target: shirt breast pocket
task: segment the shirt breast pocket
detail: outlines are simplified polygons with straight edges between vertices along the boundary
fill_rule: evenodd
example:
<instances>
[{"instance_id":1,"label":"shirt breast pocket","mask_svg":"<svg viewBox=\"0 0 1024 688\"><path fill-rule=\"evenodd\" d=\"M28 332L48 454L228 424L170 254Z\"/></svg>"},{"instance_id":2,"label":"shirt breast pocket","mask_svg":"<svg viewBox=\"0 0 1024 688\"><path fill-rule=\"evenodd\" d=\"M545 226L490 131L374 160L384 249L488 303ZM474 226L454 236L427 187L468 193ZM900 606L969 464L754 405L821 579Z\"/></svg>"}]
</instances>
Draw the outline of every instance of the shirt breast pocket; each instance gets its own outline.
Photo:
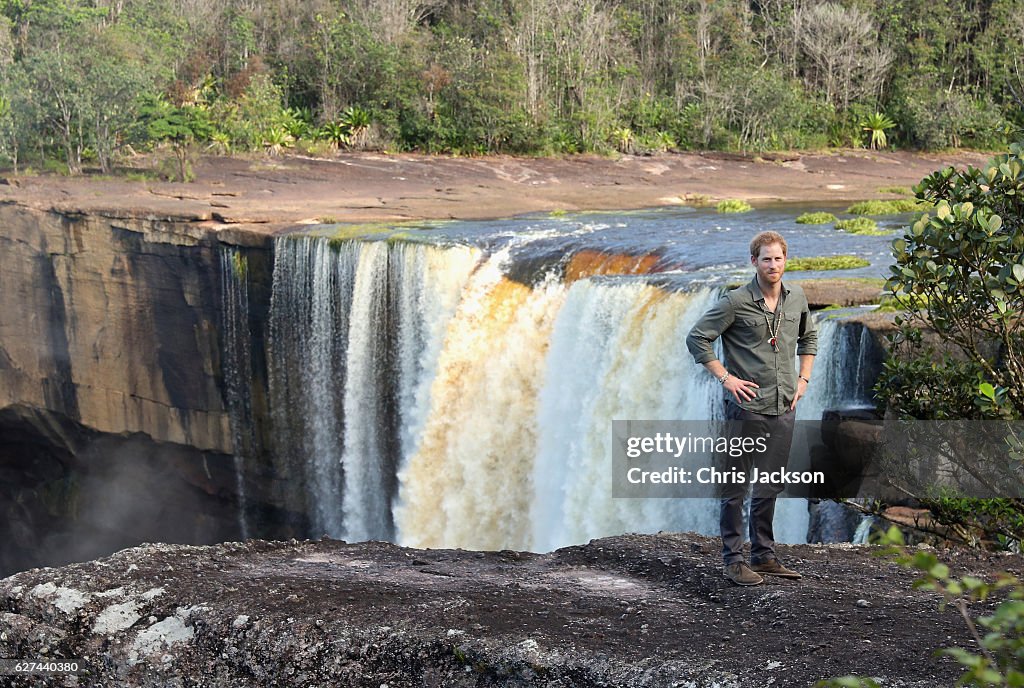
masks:
<instances>
[{"instance_id":1,"label":"shirt breast pocket","mask_svg":"<svg viewBox=\"0 0 1024 688\"><path fill-rule=\"evenodd\" d=\"M784 337L789 341L793 341L797 340L800 334L800 325L802 314L801 312L784 312L780 328L780 335Z\"/></svg>"},{"instance_id":2,"label":"shirt breast pocket","mask_svg":"<svg viewBox=\"0 0 1024 688\"><path fill-rule=\"evenodd\" d=\"M767 330L767 322L765 318L747 317L743 318L737 318L735 322L735 326L744 336L759 339L765 337Z\"/></svg>"}]
</instances>

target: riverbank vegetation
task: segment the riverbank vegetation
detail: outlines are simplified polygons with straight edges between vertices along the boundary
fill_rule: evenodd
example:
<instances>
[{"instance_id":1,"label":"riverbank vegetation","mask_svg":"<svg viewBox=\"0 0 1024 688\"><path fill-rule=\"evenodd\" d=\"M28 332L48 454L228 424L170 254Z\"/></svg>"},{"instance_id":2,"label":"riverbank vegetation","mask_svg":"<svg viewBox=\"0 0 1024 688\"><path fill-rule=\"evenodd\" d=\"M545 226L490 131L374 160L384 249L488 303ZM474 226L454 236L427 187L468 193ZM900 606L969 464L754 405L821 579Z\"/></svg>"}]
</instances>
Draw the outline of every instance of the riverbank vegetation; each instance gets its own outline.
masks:
<instances>
[{"instance_id":1,"label":"riverbank vegetation","mask_svg":"<svg viewBox=\"0 0 1024 688\"><path fill-rule=\"evenodd\" d=\"M0 164L75 173L89 165L108 172L122 155L160 145L174 151L180 176L186 176L188 151L277 153L287 149L317 155L339 148L461 153L557 154L591 151L633 153L691 149L758 150L842 147L902 148L999 147L1022 126L1024 31L1018 0L986 0L966 6L956 0L877 0L865 3L798 3L793 0L643 0L347 0L263 0L165 3L153 0L0 0Z\"/></svg>"},{"instance_id":2,"label":"riverbank vegetation","mask_svg":"<svg viewBox=\"0 0 1024 688\"><path fill-rule=\"evenodd\" d=\"M836 221L836 216L831 213L825 212L807 212L809 213L804 213L797 217L795 221L798 224L808 224L815 225L832 223Z\"/></svg>"},{"instance_id":3,"label":"riverbank vegetation","mask_svg":"<svg viewBox=\"0 0 1024 688\"><path fill-rule=\"evenodd\" d=\"M877 229L877 223L873 220L867 217L855 217L850 219L837 220L834 225L835 229L853 234L869 235L876 236L889 234L890 232Z\"/></svg>"},{"instance_id":4,"label":"riverbank vegetation","mask_svg":"<svg viewBox=\"0 0 1024 688\"><path fill-rule=\"evenodd\" d=\"M917 197L933 206L892 243L894 264L887 288L901 312L889 342L890 354L876 388L879 401L895 418L925 420L1019 421L1024 413L1024 325L1019 315L1024 309L1024 144L1018 143L983 168L956 172L952 167L931 174L917 188ZM974 493L995 495L997 499L973 499L945 485L914 484L903 488L930 510L935 520L967 544L1019 550L1024 539L1024 502L1021 498L1020 466L1024 458L1024 441L1014 424L993 423L988 424L997 444L997 464L982 463L980 450L940 455L950 475L966 475Z\"/></svg>"},{"instance_id":5,"label":"riverbank vegetation","mask_svg":"<svg viewBox=\"0 0 1024 688\"><path fill-rule=\"evenodd\" d=\"M716 207L717 212L722 213L741 213L753 211L753 207L747 202L741 199L725 199L717 204Z\"/></svg>"},{"instance_id":6,"label":"riverbank vegetation","mask_svg":"<svg viewBox=\"0 0 1024 688\"><path fill-rule=\"evenodd\" d=\"M853 269L870 266L870 261L853 255L838 255L834 256L826 256L795 258L787 261L786 268L787 272L810 271L820 271Z\"/></svg>"}]
</instances>

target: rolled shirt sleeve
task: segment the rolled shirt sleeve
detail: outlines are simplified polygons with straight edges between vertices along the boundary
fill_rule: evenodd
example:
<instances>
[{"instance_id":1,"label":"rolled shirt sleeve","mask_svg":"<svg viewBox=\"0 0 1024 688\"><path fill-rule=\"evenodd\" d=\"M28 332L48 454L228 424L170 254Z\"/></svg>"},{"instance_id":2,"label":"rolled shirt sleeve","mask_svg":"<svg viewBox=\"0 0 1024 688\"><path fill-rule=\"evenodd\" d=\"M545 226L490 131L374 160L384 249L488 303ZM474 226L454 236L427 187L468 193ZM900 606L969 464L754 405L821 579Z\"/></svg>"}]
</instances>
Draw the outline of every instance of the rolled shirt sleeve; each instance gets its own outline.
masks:
<instances>
[{"instance_id":1,"label":"rolled shirt sleeve","mask_svg":"<svg viewBox=\"0 0 1024 688\"><path fill-rule=\"evenodd\" d=\"M718 358L714 351L713 342L721 336L724 331L732 325L735 317L735 310L728 295L724 295L712 308L707 311L693 327L686 338L686 346L697 364L703 364Z\"/></svg>"},{"instance_id":2,"label":"rolled shirt sleeve","mask_svg":"<svg viewBox=\"0 0 1024 688\"><path fill-rule=\"evenodd\" d=\"M818 337L817 326L810 312L806 297L804 297L804 307L801 317L801 328L797 343L797 355L816 355L818 350Z\"/></svg>"}]
</instances>

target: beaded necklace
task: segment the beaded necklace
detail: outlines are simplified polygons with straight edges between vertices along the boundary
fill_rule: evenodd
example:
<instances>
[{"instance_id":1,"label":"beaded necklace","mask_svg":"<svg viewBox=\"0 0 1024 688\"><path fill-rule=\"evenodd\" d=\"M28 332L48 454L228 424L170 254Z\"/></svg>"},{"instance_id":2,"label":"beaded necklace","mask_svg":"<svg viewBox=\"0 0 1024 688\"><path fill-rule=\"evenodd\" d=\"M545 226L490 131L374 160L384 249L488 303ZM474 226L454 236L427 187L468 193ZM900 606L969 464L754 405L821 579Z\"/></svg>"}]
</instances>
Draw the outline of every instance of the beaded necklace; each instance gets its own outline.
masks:
<instances>
[{"instance_id":1,"label":"beaded necklace","mask_svg":"<svg viewBox=\"0 0 1024 688\"><path fill-rule=\"evenodd\" d=\"M769 318L769 313L765 310L764 313L770 336L769 343L775 353L779 352L778 341L778 334L779 330L778 315L773 313L771 318ZM773 328L773 322L774 321L775 325Z\"/></svg>"}]
</instances>

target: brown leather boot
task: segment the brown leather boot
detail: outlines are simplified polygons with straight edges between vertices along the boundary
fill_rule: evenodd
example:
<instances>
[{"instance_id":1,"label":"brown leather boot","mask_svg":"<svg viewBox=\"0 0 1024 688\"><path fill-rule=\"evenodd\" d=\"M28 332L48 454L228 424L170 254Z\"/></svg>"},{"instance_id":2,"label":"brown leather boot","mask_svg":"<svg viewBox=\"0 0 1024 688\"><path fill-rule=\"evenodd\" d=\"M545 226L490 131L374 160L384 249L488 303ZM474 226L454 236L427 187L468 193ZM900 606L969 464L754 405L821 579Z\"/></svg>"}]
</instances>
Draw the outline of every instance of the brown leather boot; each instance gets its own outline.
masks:
<instances>
[{"instance_id":1,"label":"brown leather boot","mask_svg":"<svg viewBox=\"0 0 1024 688\"><path fill-rule=\"evenodd\" d=\"M726 565L724 568L725 577L735 584L743 586L753 586L763 583L763 578L752 570L745 562L737 562L737 563Z\"/></svg>"},{"instance_id":2,"label":"brown leather boot","mask_svg":"<svg viewBox=\"0 0 1024 688\"><path fill-rule=\"evenodd\" d=\"M770 559L760 562L751 564L752 571L762 574L794 579L801 579L801 574L784 566L776 559Z\"/></svg>"}]
</instances>

